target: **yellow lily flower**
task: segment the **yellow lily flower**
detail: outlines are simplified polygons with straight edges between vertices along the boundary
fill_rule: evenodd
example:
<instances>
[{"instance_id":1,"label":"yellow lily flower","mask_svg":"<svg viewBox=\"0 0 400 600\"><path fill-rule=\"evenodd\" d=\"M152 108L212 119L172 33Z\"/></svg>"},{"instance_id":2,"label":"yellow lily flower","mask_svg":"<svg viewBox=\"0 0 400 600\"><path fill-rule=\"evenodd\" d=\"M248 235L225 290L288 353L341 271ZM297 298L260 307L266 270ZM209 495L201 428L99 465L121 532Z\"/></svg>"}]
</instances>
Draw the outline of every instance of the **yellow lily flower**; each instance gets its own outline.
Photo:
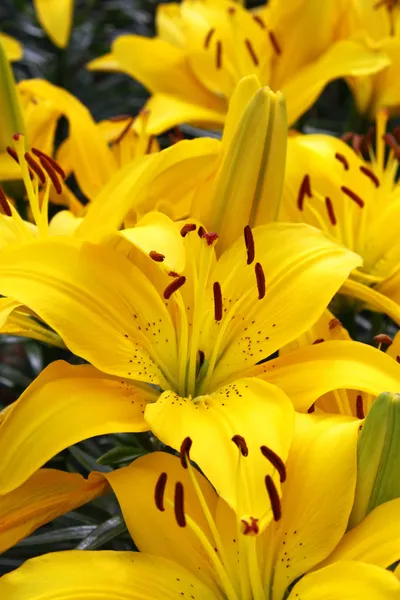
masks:
<instances>
[{"instance_id":1,"label":"yellow lily flower","mask_svg":"<svg viewBox=\"0 0 400 600\"><path fill-rule=\"evenodd\" d=\"M35 10L39 22L54 44L61 48L65 48L68 44L70 36L72 25L74 5L74 0L33 0Z\"/></svg>"},{"instance_id":2,"label":"yellow lily flower","mask_svg":"<svg viewBox=\"0 0 400 600\"><path fill-rule=\"evenodd\" d=\"M135 35L120 36L113 44L111 53L89 63L89 70L102 69L127 73L145 85L154 94L146 106L150 112L149 131L156 134L182 122L190 122L220 128L224 123L229 100L238 81L246 75L255 74L263 85L269 85L274 91L281 90L287 100L289 125L293 123L312 105L328 82L339 77L364 75L378 72L390 62L382 53L375 52L356 40L336 40L343 10L336 0L330 0L322 3L312 0L284 3L274 0L256 13L252 13L237 3L226 0L185 0L180 4L160 4L157 15L157 37L151 39Z\"/></svg>"},{"instance_id":3,"label":"yellow lily flower","mask_svg":"<svg viewBox=\"0 0 400 600\"><path fill-rule=\"evenodd\" d=\"M61 448L91 436L116 431L141 431L150 429L167 444L176 448L188 433L196 442L195 458L221 494L234 506L237 496L226 474L235 458L232 450L226 450L226 437L240 433L255 440L265 433L265 422L272 423L270 445L279 456L286 456L287 448L279 443L278 432L290 430L293 416L292 402L278 389L265 381L246 378L246 374L261 358L266 358L313 323L360 258L328 240L320 232L307 226L274 224L245 231L245 239L240 239L217 260L213 249L219 238L191 222L177 225L159 213L149 215L134 228L122 232L112 245L89 244L76 237L45 238L3 248L0 257L0 292L31 309L61 336L67 346L94 366L80 367L57 363L45 370L23 395L1 424L0 449L0 487L2 494L18 486ZM399 370L367 383L368 390L384 385L391 390L400 384ZM249 493L254 512L266 496L264 488ZM227 467L223 469L212 460L216 452L222 453ZM291 298L291 290L296 288L296 302ZM104 392L101 398L97 387L103 385ZM110 393L119 398L110 403ZM24 452L26 442L32 451ZM255 482L246 479L246 487Z\"/></svg>"},{"instance_id":4,"label":"yellow lily flower","mask_svg":"<svg viewBox=\"0 0 400 600\"><path fill-rule=\"evenodd\" d=\"M6 599L19 600L59 599L69 597L79 600L85 598L143 600L194 598L198 600L284 600L330 598L349 600L365 595L372 600L393 600L400 596L400 584L396 576L384 569L398 559L399 524L395 516L400 504L398 500L387 503L375 510L357 527L346 533L347 522L351 510L356 479L356 459L357 423L299 415L296 420L295 436L287 461L282 462L264 446L257 449L262 458L256 476L263 480L270 460L281 477L283 494L280 500L269 476L265 478L269 501L265 505L265 523L233 511L215 491L205 478L190 465L188 453L190 438L186 439L182 449L182 464L177 457L161 453L153 453L137 460L133 465L106 475L118 498L130 533L141 552L58 552L32 559L15 571L0 579L0 592ZM250 456L243 440L236 440L243 454L230 442L238 455L236 461L240 472ZM234 476L232 471L230 475L240 487L240 478Z\"/></svg>"},{"instance_id":5,"label":"yellow lily flower","mask_svg":"<svg viewBox=\"0 0 400 600\"><path fill-rule=\"evenodd\" d=\"M348 82L353 92L358 110L373 119L378 109L385 107L393 114L399 115L400 105L400 87L399 83L400 65L400 7L397 0L352 0L349 4L349 22L348 34L354 39L366 39L366 43L370 48L383 53L390 58L390 65L378 73L362 76L358 78L349 78Z\"/></svg>"},{"instance_id":6,"label":"yellow lily flower","mask_svg":"<svg viewBox=\"0 0 400 600\"><path fill-rule=\"evenodd\" d=\"M354 138L355 151L342 141L327 135L296 136L288 140L287 168L280 216L281 220L306 222L319 228L363 257L363 266L352 273L350 278L342 288L341 292L361 300L370 308L387 314L400 324L400 272L399 268L400 248L395 223L400 204L400 188L397 182L399 148L395 137L386 131L387 113L381 110L377 118L376 151L373 150L370 136ZM362 154L363 147L370 158L370 162L365 161ZM387 146L390 151L385 159Z\"/></svg>"},{"instance_id":7,"label":"yellow lily flower","mask_svg":"<svg viewBox=\"0 0 400 600\"><path fill-rule=\"evenodd\" d=\"M3 33L0 33L0 44L3 48L7 57L7 59L11 62L17 61L21 59L23 55L23 50L21 45L19 41L12 37Z\"/></svg>"}]
</instances>

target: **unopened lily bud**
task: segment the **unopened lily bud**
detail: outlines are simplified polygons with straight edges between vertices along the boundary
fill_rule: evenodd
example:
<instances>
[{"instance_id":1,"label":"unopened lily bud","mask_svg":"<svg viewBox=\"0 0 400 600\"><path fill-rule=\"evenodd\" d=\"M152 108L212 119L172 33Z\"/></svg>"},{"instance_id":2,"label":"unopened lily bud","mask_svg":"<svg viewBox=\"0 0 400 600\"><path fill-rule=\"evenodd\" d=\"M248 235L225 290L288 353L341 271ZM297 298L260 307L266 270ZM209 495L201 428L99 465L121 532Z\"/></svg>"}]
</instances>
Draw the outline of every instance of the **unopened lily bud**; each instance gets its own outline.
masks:
<instances>
[{"instance_id":1,"label":"unopened lily bud","mask_svg":"<svg viewBox=\"0 0 400 600\"><path fill-rule=\"evenodd\" d=\"M18 95L14 78L5 50L0 42L0 135L0 152L5 151L6 147L12 144L12 137L15 132L24 132L24 123Z\"/></svg>"},{"instance_id":2,"label":"unopened lily bud","mask_svg":"<svg viewBox=\"0 0 400 600\"><path fill-rule=\"evenodd\" d=\"M199 217L211 231L218 231L221 243L225 248L242 234L246 225L254 226L276 220L279 211L285 168L287 137L287 124L285 99L280 92L274 93L267 87L261 87L255 75L240 80L231 101L222 144L227 147L215 181L212 207L200 207Z\"/></svg>"},{"instance_id":3,"label":"unopened lily bud","mask_svg":"<svg viewBox=\"0 0 400 600\"><path fill-rule=\"evenodd\" d=\"M400 497L400 394L386 392L379 395L370 409L361 431L358 443L358 471L355 498L349 524L351 528L355 526L376 507L390 500Z\"/></svg>"}]
</instances>

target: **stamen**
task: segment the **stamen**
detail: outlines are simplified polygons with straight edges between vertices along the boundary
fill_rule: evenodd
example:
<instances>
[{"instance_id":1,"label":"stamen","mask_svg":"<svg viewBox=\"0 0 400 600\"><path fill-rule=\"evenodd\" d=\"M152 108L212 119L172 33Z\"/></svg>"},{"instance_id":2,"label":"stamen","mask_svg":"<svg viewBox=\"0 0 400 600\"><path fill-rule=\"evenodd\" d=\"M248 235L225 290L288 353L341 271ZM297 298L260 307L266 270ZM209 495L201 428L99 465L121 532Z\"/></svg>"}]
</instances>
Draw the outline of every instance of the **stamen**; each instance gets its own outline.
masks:
<instances>
[{"instance_id":1,"label":"stamen","mask_svg":"<svg viewBox=\"0 0 400 600\"><path fill-rule=\"evenodd\" d=\"M354 151L358 154L362 154L364 142L364 136L363 136L359 134L353 134L352 140L352 144Z\"/></svg>"},{"instance_id":2,"label":"stamen","mask_svg":"<svg viewBox=\"0 0 400 600\"><path fill-rule=\"evenodd\" d=\"M268 474L265 478L265 483L267 491L270 501L273 514L273 517L276 522L279 521L282 515L281 508L281 504L279 496L276 488L272 478Z\"/></svg>"},{"instance_id":3,"label":"stamen","mask_svg":"<svg viewBox=\"0 0 400 600\"><path fill-rule=\"evenodd\" d=\"M165 255L162 254L155 251L150 251L149 255L152 260L156 262L163 262L165 259Z\"/></svg>"},{"instance_id":4,"label":"stamen","mask_svg":"<svg viewBox=\"0 0 400 600\"><path fill-rule=\"evenodd\" d=\"M308 408L307 413L310 414L311 414L315 412L315 403L314 403Z\"/></svg>"},{"instance_id":5,"label":"stamen","mask_svg":"<svg viewBox=\"0 0 400 600\"><path fill-rule=\"evenodd\" d=\"M244 229L244 237L247 253L247 264L249 265L254 261L255 255L255 249L254 238L252 232L252 231L249 225L245 225L247 226Z\"/></svg>"},{"instance_id":6,"label":"stamen","mask_svg":"<svg viewBox=\"0 0 400 600\"><path fill-rule=\"evenodd\" d=\"M266 26L264 22L261 17L257 15L253 15L253 17L254 21L258 23L263 30L264 28L265 30Z\"/></svg>"},{"instance_id":7,"label":"stamen","mask_svg":"<svg viewBox=\"0 0 400 600\"><path fill-rule=\"evenodd\" d=\"M400 126L397 126L393 128L392 133L394 136L397 142L400 143Z\"/></svg>"},{"instance_id":8,"label":"stamen","mask_svg":"<svg viewBox=\"0 0 400 600\"><path fill-rule=\"evenodd\" d=\"M168 274L168 276L176 278L181 276L180 275L180 274L174 271L170 271Z\"/></svg>"},{"instance_id":9,"label":"stamen","mask_svg":"<svg viewBox=\"0 0 400 600\"><path fill-rule=\"evenodd\" d=\"M347 187L345 186L341 186L341 191L345 194L357 204L362 208L364 207L364 201L354 192Z\"/></svg>"},{"instance_id":10,"label":"stamen","mask_svg":"<svg viewBox=\"0 0 400 600\"><path fill-rule=\"evenodd\" d=\"M146 147L145 154L149 154L151 153L152 143L153 145L154 136L150 135L148 139L148 141Z\"/></svg>"},{"instance_id":11,"label":"stamen","mask_svg":"<svg viewBox=\"0 0 400 600\"><path fill-rule=\"evenodd\" d=\"M192 444L192 440L190 437L186 437L183 441L180 448L180 460L183 468L187 469L188 467L187 460L191 461L190 460L190 455L189 455Z\"/></svg>"},{"instance_id":12,"label":"stamen","mask_svg":"<svg viewBox=\"0 0 400 600\"><path fill-rule=\"evenodd\" d=\"M245 40L245 44L248 51L253 62L255 66L258 66L259 64L259 60L255 52L251 42L247 37Z\"/></svg>"},{"instance_id":13,"label":"stamen","mask_svg":"<svg viewBox=\"0 0 400 600\"><path fill-rule=\"evenodd\" d=\"M302 211L304 207L304 205L305 195L312 199L312 194L310 184L310 178L308 174L306 174L303 179L299 190L297 202L297 205L300 211Z\"/></svg>"},{"instance_id":14,"label":"stamen","mask_svg":"<svg viewBox=\"0 0 400 600\"><path fill-rule=\"evenodd\" d=\"M216 67L217 69L221 69L222 65L222 45L221 41L217 41L216 48Z\"/></svg>"},{"instance_id":15,"label":"stamen","mask_svg":"<svg viewBox=\"0 0 400 600\"><path fill-rule=\"evenodd\" d=\"M180 276L177 278L173 280L167 287L164 291L163 297L167 300L168 300L174 292L176 292L186 281L186 277L184 276Z\"/></svg>"},{"instance_id":16,"label":"stamen","mask_svg":"<svg viewBox=\"0 0 400 600\"><path fill-rule=\"evenodd\" d=\"M272 45L274 50L279 57L282 53L281 47L280 46L275 35L272 31L268 31L268 33L269 39Z\"/></svg>"},{"instance_id":17,"label":"stamen","mask_svg":"<svg viewBox=\"0 0 400 600\"><path fill-rule=\"evenodd\" d=\"M211 28L207 34L204 41L204 48L207 49L208 49L213 35L214 35L215 31L215 28Z\"/></svg>"},{"instance_id":18,"label":"stamen","mask_svg":"<svg viewBox=\"0 0 400 600\"><path fill-rule=\"evenodd\" d=\"M19 161L18 156L15 150L9 146L7 146L6 149L7 153L14 159L17 164L19 164Z\"/></svg>"},{"instance_id":19,"label":"stamen","mask_svg":"<svg viewBox=\"0 0 400 600\"><path fill-rule=\"evenodd\" d=\"M341 162L344 167L346 171L349 170L349 164L346 158L343 154L336 152L335 154L335 158L340 162Z\"/></svg>"},{"instance_id":20,"label":"stamen","mask_svg":"<svg viewBox=\"0 0 400 600\"><path fill-rule=\"evenodd\" d=\"M393 342L393 340L386 334L385 334L382 333L377 335L373 338L376 343L380 344L384 344L388 346L391 346Z\"/></svg>"},{"instance_id":21,"label":"stamen","mask_svg":"<svg viewBox=\"0 0 400 600\"><path fill-rule=\"evenodd\" d=\"M398 155L400 150L396 140L393 134L389 133L385 133L382 137L382 138L387 145L395 152L397 158Z\"/></svg>"},{"instance_id":22,"label":"stamen","mask_svg":"<svg viewBox=\"0 0 400 600\"><path fill-rule=\"evenodd\" d=\"M36 174L42 185L46 183L46 178L44 173L40 166L38 165L31 155L27 152L25 152L24 157L29 166Z\"/></svg>"},{"instance_id":23,"label":"stamen","mask_svg":"<svg viewBox=\"0 0 400 600\"><path fill-rule=\"evenodd\" d=\"M232 437L232 440L241 452L242 456L247 457L248 455L248 449L247 444L244 438L240 435L237 434Z\"/></svg>"},{"instance_id":24,"label":"stamen","mask_svg":"<svg viewBox=\"0 0 400 600\"><path fill-rule=\"evenodd\" d=\"M219 235L216 233L210 233L204 232L201 236L201 238L206 240L208 246L210 246L219 239Z\"/></svg>"},{"instance_id":25,"label":"stamen","mask_svg":"<svg viewBox=\"0 0 400 600\"><path fill-rule=\"evenodd\" d=\"M155 487L154 497L156 506L161 512L165 511L164 502L164 497L165 489L167 481L167 474L168 473L164 472L160 474Z\"/></svg>"},{"instance_id":26,"label":"stamen","mask_svg":"<svg viewBox=\"0 0 400 600\"><path fill-rule=\"evenodd\" d=\"M214 304L214 317L216 321L220 321L222 319L223 313L223 309L222 294L221 287L219 282L214 282L213 286Z\"/></svg>"},{"instance_id":27,"label":"stamen","mask_svg":"<svg viewBox=\"0 0 400 600\"><path fill-rule=\"evenodd\" d=\"M350 132L346 132L339 138L346 143L347 143L352 140L354 134L352 133L354 132L348 131Z\"/></svg>"},{"instance_id":28,"label":"stamen","mask_svg":"<svg viewBox=\"0 0 400 600\"><path fill-rule=\"evenodd\" d=\"M12 215L12 212L9 204L5 194L2 188L0 186L0 206L2 213L9 217L13 216Z\"/></svg>"},{"instance_id":29,"label":"stamen","mask_svg":"<svg viewBox=\"0 0 400 600\"><path fill-rule=\"evenodd\" d=\"M199 226L198 231L198 235L201 239L203 236L206 232L205 228L203 226Z\"/></svg>"},{"instance_id":30,"label":"stamen","mask_svg":"<svg viewBox=\"0 0 400 600\"><path fill-rule=\"evenodd\" d=\"M263 455L271 464L277 471L279 475L281 484L286 480L286 468L284 463L280 456L276 454L273 450L263 444L260 449Z\"/></svg>"},{"instance_id":31,"label":"stamen","mask_svg":"<svg viewBox=\"0 0 400 600\"><path fill-rule=\"evenodd\" d=\"M312 342L312 345L314 345L322 343L325 341L324 338L318 338Z\"/></svg>"},{"instance_id":32,"label":"stamen","mask_svg":"<svg viewBox=\"0 0 400 600\"><path fill-rule=\"evenodd\" d=\"M39 156L40 163L47 173L55 189L58 194L61 194L62 190L62 187L55 170L50 163L43 155Z\"/></svg>"},{"instance_id":33,"label":"stamen","mask_svg":"<svg viewBox=\"0 0 400 600\"><path fill-rule=\"evenodd\" d=\"M58 163L57 161L53 159L53 158L42 151L36 148L32 148L32 152L35 156L39 157L42 156L48 160L56 172L61 176L63 180L65 179L66 175L63 169Z\"/></svg>"},{"instance_id":34,"label":"stamen","mask_svg":"<svg viewBox=\"0 0 400 600\"><path fill-rule=\"evenodd\" d=\"M336 217L334 211L332 202L330 198L326 196L325 201L326 207L329 218L332 225L335 226L337 223Z\"/></svg>"},{"instance_id":35,"label":"stamen","mask_svg":"<svg viewBox=\"0 0 400 600\"><path fill-rule=\"evenodd\" d=\"M196 372L196 377L197 377L204 363L205 359L205 355L204 351L200 350L198 350L198 360Z\"/></svg>"},{"instance_id":36,"label":"stamen","mask_svg":"<svg viewBox=\"0 0 400 600\"><path fill-rule=\"evenodd\" d=\"M356 412L357 418L362 419L366 418L365 417L364 409L363 404L363 400L361 395L357 395L356 402Z\"/></svg>"},{"instance_id":37,"label":"stamen","mask_svg":"<svg viewBox=\"0 0 400 600\"><path fill-rule=\"evenodd\" d=\"M249 519L250 519L250 523L245 519L241 519L241 522L243 526L241 529L241 533L244 535L257 535L259 532L258 519L254 517L250 516Z\"/></svg>"},{"instance_id":38,"label":"stamen","mask_svg":"<svg viewBox=\"0 0 400 600\"><path fill-rule=\"evenodd\" d=\"M124 127L122 131L119 135L113 142L115 144L119 144L124 138L126 136L135 120L136 119L132 116L131 116L128 121L125 127Z\"/></svg>"},{"instance_id":39,"label":"stamen","mask_svg":"<svg viewBox=\"0 0 400 600\"><path fill-rule=\"evenodd\" d=\"M184 237L190 232L193 231L195 231L197 227L195 224L192 224L188 223L183 226L180 231L181 236Z\"/></svg>"},{"instance_id":40,"label":"stamen","mask_svg":"<svg viewBox=\"0 0 400 600\"><path fill-rule=\"evenodd\" d=\"M360 171L368 177L369 177L374 184L377 189L380 185L380 183L378 177L368 168L364 166L360 166Z\"/></svg>"},{"instance_id":41,"label":"stamen","mask_svg":"<svg viewBox=\"0 0 400 600\"><path fill-rule=\"evenodd\" d=\"M180 481L175 484L174 507L175 517L178 525L181 527L186 527L186 520L184 510L184 490L183 485Z\"/></svg>"},{"instance_id":42,"label":"stamen","mask_svg":"<svg viewBox=\"0 0 400 600\"><path fill-rule=\"evenodd\" d=\"M256 263L255 267L255 271L257 283L258 293L258 299L260 300L264 298L265 296L266 291L265 276L262 266L260 263Z\"/></svg>"},{"instance_id":43,"label":"stamen","mask_svg":"<svg viewBox=\"0 0 400 600\"><path fill-rule=\"evenodd\" d=\"M328 326L329 328L329 330L333 330L335 328L339 326L342 326L342 324L340 320L336 318L332 318L329 322Z\"/></svg>"}]
</instances>

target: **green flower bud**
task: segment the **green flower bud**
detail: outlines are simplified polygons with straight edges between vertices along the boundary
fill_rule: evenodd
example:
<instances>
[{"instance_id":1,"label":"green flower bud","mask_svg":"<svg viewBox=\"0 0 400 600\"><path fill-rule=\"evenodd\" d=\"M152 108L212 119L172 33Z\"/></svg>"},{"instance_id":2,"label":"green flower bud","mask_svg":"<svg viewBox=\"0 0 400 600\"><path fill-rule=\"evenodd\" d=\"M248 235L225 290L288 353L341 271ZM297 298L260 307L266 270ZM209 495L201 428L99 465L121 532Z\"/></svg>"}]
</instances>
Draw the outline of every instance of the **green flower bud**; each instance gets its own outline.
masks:
<instances>
[{"instance_id":1,"label":"green flower bud","mask_svg":"<svg viewBox=\"0 0 400 600\"><path fill-rule=\"evenodd\" d=\"M373 404L366 418L359 437L358 446L358 471L355 498L349 524L350 529L355 526L376 507L390 500L400 497L400 394L386 392L379 395Z\"/></svg>"},{"instance_id":2,"label":"green flower bud","mask_svg":"<svg viewBox=\"0 0 400 600\"><path fill-rule=\"evenodd\" d=\"M0 113L0 152L4 152L7 146L11 145L13 133L24 133L24 123L21 108L14 78L9 62L4 49L0 40L0 104L1 108Z\"/></svg>"}]
</instances>

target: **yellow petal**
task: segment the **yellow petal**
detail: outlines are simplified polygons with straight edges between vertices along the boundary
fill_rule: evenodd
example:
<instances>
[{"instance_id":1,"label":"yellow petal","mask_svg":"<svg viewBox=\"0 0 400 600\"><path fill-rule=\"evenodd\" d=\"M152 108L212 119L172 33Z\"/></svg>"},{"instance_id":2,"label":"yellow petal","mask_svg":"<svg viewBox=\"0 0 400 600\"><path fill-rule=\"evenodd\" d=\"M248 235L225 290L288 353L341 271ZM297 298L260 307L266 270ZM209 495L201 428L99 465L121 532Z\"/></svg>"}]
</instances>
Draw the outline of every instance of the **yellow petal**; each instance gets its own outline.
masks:
<instances>
[{"instance_id":1,"label":"yellow petal","mask_svg":"<svg viewBox=\"0 0 400 600\"><path fill-rule=\"evenodd\" d=\"M175 482L182 482L184 489L184 514L192 519L206 535L207 539L213 544L211 533L188 472L181 464L179 458L166 453L156 452L140 458L129 466L112 472L105 475L119 501L125 521L133 540L140 551L170 559L194 573L203 580L211 579L213 572L211 566L198 539L189 527L178 527L173 508L168 503L174 504ZM217 495L207 480L196 470L196 477L211 514L215 518ZM154 498L156 485L161 473L167 473L167 482L164 494L164 513L156 507Z\"/></svg>"},{"instance_id":2,"label":"yellow petal","mask_svg":"<svg viewBox=\"0 0 400 600\"><path fill-rule=\"evenodd\" d=\"M287 472L287 480L282 487L282 518L276 525L274 536L278 541L274 553L273 599L283 599L286 588L302 574L309 571L324 558L330 554L345 533L353 502L357 472L357 443L359 424L358 420L350 421L345 418L296 415L294 436L286 466ZM266 538L265 543L270 546L272 538Z\"/></svg>"},{"instance_id":3,"label":"yellow petal","mask_svg":"<svg viewBox=\"0 0 400 600\"><path fill-rule=\"evenodd\" d=\"M97 70L114 72L115 71L120 71L121 67L119 62L113 53L109 53L92 60L86 66L89 70L93 71Z\"/></svg>"},{"instance_id":4,"label":"yellow petal","mask_svg":"<svg viewBox=\"0 0 400 600\"><path fill-rule=\"evenodd\" d=\"M247 265L245 244L242 237L222 255L209 280L220 282L225 302L243 297L249 300L234 314L238 322L233 334L221 343L221 356L210 384L215 389L230 377L234 376L267 357L308 329L320 316L334 294L353 268L360 264L361 259L343 247L333 243L318 230L303 224L271 224L254 229L255 256L254 263ZM265 274L266 288L265 297L257 301L258 293L256 282L255 265L258 261L261 265ZM207 356L211 356L215 338L207 333L207 337L201 340L201 347ZM219 332L218 323L210 323L210 330L216 338Z\"/></svg>"},{"instance_id":5,"label":"yellow petal","mask_svg":"<svg viewBox=\"0 0 400 600\"><path fill-rule=\"evenodd\" d=\"M297 74L284 83L280 88L287 101L289 125L293 123L312 105L327 83L335 79L349 75L361 76L376 72L389 65L389 60L386 56L369 50L361 44L350 40L342 40L332 45L329 50L322 55L320 59L299 70Z\"/></svg>"},{"instance_id":6,"label":"yellow petal","mask_svg":"<svg viewBox=\"0 0 400 600\"><path fill-rule=\"evenodd\" d=\"M58 360L44 370L20 397L1 425L0 448L3 457L0 467L0 493L5 494L20 485L41 466L63 449L84 439L97 435L109 433L145 431L148 429L143 418L146 402L156 400L157 394L150 386L144 388L136 386L131 382L106 376L89 365L73 366Z\"/></svg>"},{"instance_id":7,"label":"yellow petal","mask_svg":"<svg viewBox=\"0 0 400 600\"><path fill-rule=\"evenodd\" d=\"M172 447L179 448L183 440L188 436L193 440L191 456L205 474L220 495L234 508L236 508L238 488L247 490L248 498L239 506L244 514L260 517L266 512L269 502L262 474L272 473L273 469L261 454L259 446L266 445L285 461L289 449L293 422L293 411L290 401L278 388L266 384L254 378L238 380L228 386L208 395L200 396L194 400L181 398L172 392L164 392L156 403L146 407L145 418L151 429L163 442ZM236 434L245 438L249 451L248 457L243 459L243 473L239 487L234 474L238 464L239 450L231 440Z\"/></svg>"},{"instance_id":8,"label":"yellow petal","mask_svg":"<svg viewBox=\"0 0 400 600\"><path fill-rule=\"evenodd\" d=\"M168 369L174 373L176 366L175 330L164 303L144 274L123 256L108 248L81 242L73 238L53 238L2 250L0 258L0 292L4 295L11 296L33 310L59 334L69 348L105 372L152 383L166 382L157 364L168 364ZM153 343L152 330L155 326L164 333L157 337L158 344ZM146 332L146 326L152 343L146 340L142 332Z\"/></svg>"},{"instance_id":9,"label":"yellow petal","mask_svg":"<svg viewBox=\"0 0 400 600\"><path fill-rule=\"evenodd\" d=\"M68 43L71 31L74 5L74 0L57 0L57 3L52 0L34 0L34 5L38 19L42 27L44 28L54 44L61 48L65 48Z\"/></svg>"},{"instance_id":10,"label":"yellow petal","mask_svg":"<svg viewBox=\"0 0 400 600\"><path fill-rule=\"evenodd\" d=\"M335 341L330 341L304 347L256 367L250 371L249 375L260 377L282 388L294 404L296 411L305 412L318 398L327 392L338 389L353 389L363 391L376 396L383 391L397 392L400 387L400 365L384 353L368 345L359 342ZM331 412L337 412L335 407Z\"/></svg>"},{"instance_id":11,"label":"yellow petal","mask_svg":"<svg viewBox=\"0 0 400 600\"><path fill-rule=\"evenodd\" d=\"M1 32L0 37L0 42L4 49L8 59L12 62L17 61L21 59L23 55L23 49L19 41L12 37Z\"/></svg>"},{"instance_id":12,"label":"yellow petal","mask_svg":"<svg viewBox=\"0 0 400 600\"><path fill-rule=\"evenodd\" d=\"M181 9L181 5L177 3L167 3L157 5L156 20L156 27L159 37L170 44L179 47L184 47L185 36L182 24L181 14L180 16Z\"/></svg>"},{"instance_id":13,"label":"yellow petal","mask_svg":"<svg viewBox=\"0 0 400 600\"><path fill-rule=\"evenodd\" d=\"M391 290L391 283L389 279L388 283L384 282L379 286L379 291L363 284L352 279L348 279L342 286L340 289L340 293L356 298L365 302L367 306L376 311L385 313L395 321L400 326L400 306L389 297L384 294L388 293L389 296L393 288ZM397 286L393 286L397 293Z\"/></svg>"},{"instance_id":14,"label":"yellow petal","mask_svg":"<svg viewBox=\"0 0 400 600\"><path fill-rule=\"evenodd\" d=\"M288 600L295 600L299 597L303 600L338 600L358 600L363 597L369 600L394 600L400 594L400 585L393 574L377 567L358 562L348 561L335 564L307 575L296 584L288 597Z\"/></svg>"},{"instance_id":15,"label":"yellow petal","mask_svg":"<svg viewBox=\"0 0 400 600\"><path fill-rule=\"evenodd\" d=\"M51 469L40 469L18 488L0 497L0 552L4 551L29 535L42 525L90 501L103 493L107 487L107 483L100 474L92 473L87 480L78 474L59 471Z\"/></svg>"},{"instance_id":16,"label":"yellow petal","mask_svg":"<svg viewBox=\"0 0 400 600\"><path fill-rule=\"evenodd\" d=\"M210 589L185 569L170 561L142 553L109 551L65 551L44 555L25 562L23 566L0 579L0 596L9 600L64 600L142 600L180 600L193 596L198 600L221 600L221 595L215 596Z\"/></svg>"},{"instance_id":17,"label":"yellow petal","mask_svg":"<svg viewBox=\"0 0 400 600\"><path fill-rule=\"evenodd\" d=\"M400 499L395 499L376 507L359 525L347 532L337 547L324 563L326 565L339 561L348 561L355 560L373 564L385 568L389 567L399 559L398 541L400 534L400 526L398 517L400 506Z\"/></svg>"}]
</instances>

